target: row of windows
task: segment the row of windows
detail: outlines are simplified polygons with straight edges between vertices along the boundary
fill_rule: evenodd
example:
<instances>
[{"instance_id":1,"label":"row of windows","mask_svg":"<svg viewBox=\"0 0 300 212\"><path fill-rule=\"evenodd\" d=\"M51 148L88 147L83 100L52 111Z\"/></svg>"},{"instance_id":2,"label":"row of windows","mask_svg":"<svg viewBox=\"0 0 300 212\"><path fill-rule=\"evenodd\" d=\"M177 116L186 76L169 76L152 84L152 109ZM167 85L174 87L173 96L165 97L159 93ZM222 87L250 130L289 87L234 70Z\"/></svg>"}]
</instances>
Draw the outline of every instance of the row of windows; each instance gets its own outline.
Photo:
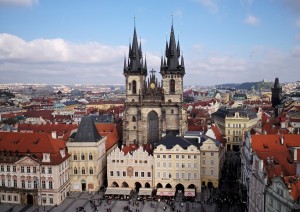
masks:
<instances>
[{"instance_id":1,"label":"row of windows","mask_svg":"<svg viewBox=\"0 0 300 212\"><path fill-rule=\"evenodd\" d=\"M122 171L117 171L113 172L115 171L110 171L110 176L122 177L126 177L127 176L127 172L126 171L120 172ZM136 177L151 177L151 172L147 172L147 176L145 175L146 173L144 172L134 172L134 176Z\"/></svg>"},{"instance_id":2,"label":"row of windows","mask_svg":"<svg viewBox=\"0 0 300 212\"><path fill-rule=\"evenodd\" d=\"M233 137L231 140L230 137L229 138L228 136L227 141L235 142L239 142L242 141L242 137Z\"/></svg>"},{"instance_id":3,"label":"row of windows","mask_svg":"<svg viewBox=\"0 0 300 212\"><path fill-rule=\"evenodd\" d=\"M86 156L85 158L85 154L82 153L80 157L81 160L85 160ZM93 160L93 155L90 153L88 157L88 160ZM74 154L73 156L73 160L78 160L78 158L77 154Z\"/></svg>"},{"instance_id":4,"label":"row of windows","mask_svg":"<svg viewBox=\"0 0 300 212\"><path fill-rule=\"evenodd\" d=\"M4 201L11 201L18 202L18 198L19 199L17 195L12 195L14 196L10 195L2 195L1 200Z\"/></svg>"},{"instance_id":5,"label":"row of windows","mask_svg":"<svg viewBox=\"0 0 300 212\"><path fill-rule=\"evenodd\" d=\"M238 130L240 131L236 130L238 131L233 130L232 133L233 131L233 135L242 135L242 131ZM228 129L228 135L232 134L231 133L230 129L229 131Z\"/></svg>"},{"instance_id":6,"label":"row of windows","mask_svg":"<svg viewBox=\"0 0 300 212\"><path fill-rule=\"evenodd\" d=\"M37 180L31 181L27 181L27 187L26 185L26 181L24 180L22 180L21 183L21 188L33 189L37 189L38 187L38 182ZM13 181L13 185L10 183L12 183L10 179L8 179L6 183L5 179L2 179L1 182L1 186L3 187L7 186L8 187L18 187L18 182L15 178ZM50 181L48 183L48 189L53 189L53 183L54 182ZM43 188L41 189L46 189L46 181L42 181L41 187Z\"/></svg>"},{"instance_id":7,"label":"row of windows","mask_svg":"<svg viewBox=\"0 0 300 212\"><path fill-rule=\"evenodd\" d=\"M75 167L73 172L74 174L78 174L79 173L77 168ZM89 173L90 174L94 174L93 168L91 167L90 166ZM86 172L85 168L82 168L81 170L81 174L86 174Z\"/></svg>"},{"instance_id":8,"label":"row of windows","mask_svg":"<svg viewBox=\"0 0 300 212\"><path fill-rule=\"evenodd\" d=\"M206 168L203 167L201 171L202 173L202 175L206 175L209 173L206 173ZM210 171L210 175L213 176L214 175L214 171L212 168Z\"/></svg>"},{"instance_id":9,"label":"row of windows","mask_svg":"<svg viewBox=\"0 0 300 212\"><path fill-rule=\"evenodd\" d=\"M149 162L146 160L142 161L144 160L136 160L133 162L137 163L141 163L139 164L143 163L147 164ZM112 163L124 163L124 160L112 160Z\"/></svg>"},{"instance_id":10,"label":"row of windows","mask_svg":"<svg viewBox=\"0 0 300 212\"><path fill-rule=\"evenodd\" d=\"M37 171L37 167L33 166L34 167L29 166L25 167L26 166L21 166L21 173L25 173L26 170L26 173L36 173ZM7 165L6 168L6 172L11 172L12 169L12 172L16 172L16 167L17 166L13 165L11 170L11 166ZM0 166L0 171L3 172L5 171L5 166L3 165ZM47 172L48 174L52 174L52 167L48 167L48 172ZM41 171L44 175L46 172L46 168L44 167L43 168L42 166Z\"/></svg>"},{"instance_id":11,"label":"row of windows","mask_svg":"<svg viewBox=\"0 0 300 212\"><path fill-rule=\"evenodd\" d=\"M198 179L198 173L196 173L196 172L192 174L193 173L188 172L190 173L186 173L182 172L181 174L177 172L176 175L176 179ZM172 173L168 172L170 173L164 172L157 172L157 178L172 178Z\"/></svg>"},{"instance_id":12,"label":"row of windows","mask_svg":"<svg viewBox=\"0 0 300 212\"><path fill-rule=\"evenodd\" d=\"M240 123L239 124L237 123L235 124L234 122L232 125L232 128L241 128L242 127ZM227 127L231 127L231 124L229 123L228 122ZM243 128L246 128L246 124L242 125L245 127Z\"/></svg>"},{"instance_id":13,"label":"row of windows","mask_svg":"<svg viewBox=\"0 0 300 212\"><path fill-rule=\"evenodd\" d=\"M187 167L185 163L181 163L180 165L180 163L176 163L176 168L187 168L185 167L190 168L192 168L192 164L190 163L187 164ZM165 168L167 167L167 162L162 162L162 167ZM172 168L172 162L168 162L168 168ZM198 168L198 163L194 163L193 169L194 168ZM160 164L161 166L161 162L157 162L157 167L161 167Z\"/></svg>"},{"instance_id":14,"label":"row of windows","mask_svg":"<svg viewBox=\"0 0 300 212\"><path fill-rule=\"evenodd\" d=\"M183 159L187 158L188 159L193 159L191 158L196 159L197 159L197 155L181 155L181 158L180 155L176 155L176 157L175 155L176 159L181 159L179 158ZM158 155L157 154L156 158L169 158L170 160L172 157L172 155L162 155L163 156L161 157L161 155ZM161 150L162 152L162 149Z\"/></svg>"}]
</instances>

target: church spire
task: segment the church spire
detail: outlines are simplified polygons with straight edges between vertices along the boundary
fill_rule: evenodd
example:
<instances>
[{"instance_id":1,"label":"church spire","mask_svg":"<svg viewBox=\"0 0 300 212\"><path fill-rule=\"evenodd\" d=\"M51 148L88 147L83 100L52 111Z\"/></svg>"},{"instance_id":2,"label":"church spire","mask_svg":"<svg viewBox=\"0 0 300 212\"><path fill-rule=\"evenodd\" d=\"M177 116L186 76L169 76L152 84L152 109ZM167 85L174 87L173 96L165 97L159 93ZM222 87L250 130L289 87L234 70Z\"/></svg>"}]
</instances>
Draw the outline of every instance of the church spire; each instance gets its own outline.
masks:
<instances>
[{"instance_id":1,"label":"church spire","mask_svg":"<svg viewBox=\"0 0 300 212\"><path fill-rule=\"evenodd\" d=\"M139 45L138 42L135 24L135 17L134 20L134 31L133 36L132 43L133 44L129 43L129 54L128 58L129 60L128 67L124 67L124 74L128 73L141 74L145 75L147 74L147 70L143 65L142 50L141 43L141 41Z\"/></svg>"},{"instance_id":2,"label":"church spire","mask_svg":"<svg viewBox=\"0 0 300 212\"><path fill-rule=\"evenodd\" d=\"M184 67L179 64L180 51L180 47L179 40L176 46L176 42L173 24L173 18L172 16L172 20L171 31L170 35L169 44L166 40L166 51L165 49L166 64L165 66L161 66L161 72L162 74L169 73L185 74L185 70Z\"/></svg>"}]
</instances>

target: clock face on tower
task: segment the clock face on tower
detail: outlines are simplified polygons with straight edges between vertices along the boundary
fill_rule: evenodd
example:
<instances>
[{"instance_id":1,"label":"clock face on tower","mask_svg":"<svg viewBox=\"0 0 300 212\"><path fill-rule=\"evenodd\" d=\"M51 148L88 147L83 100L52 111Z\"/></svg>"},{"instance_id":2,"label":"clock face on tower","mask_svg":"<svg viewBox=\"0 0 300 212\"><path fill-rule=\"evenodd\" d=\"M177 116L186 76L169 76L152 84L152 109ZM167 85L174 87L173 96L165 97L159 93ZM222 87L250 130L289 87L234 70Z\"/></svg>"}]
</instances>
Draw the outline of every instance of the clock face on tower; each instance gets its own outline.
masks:
<instances>
[{"instance_id":1,"label":"clock face on tower","mask_svg":"<svg viewBox=\"0 0 300 212\"><path fill-rule=\"evenodd\" d=\"M151 89L154 89L155 87L155 83L151 83L150 86Z\"/></svg>"}]
</instances>

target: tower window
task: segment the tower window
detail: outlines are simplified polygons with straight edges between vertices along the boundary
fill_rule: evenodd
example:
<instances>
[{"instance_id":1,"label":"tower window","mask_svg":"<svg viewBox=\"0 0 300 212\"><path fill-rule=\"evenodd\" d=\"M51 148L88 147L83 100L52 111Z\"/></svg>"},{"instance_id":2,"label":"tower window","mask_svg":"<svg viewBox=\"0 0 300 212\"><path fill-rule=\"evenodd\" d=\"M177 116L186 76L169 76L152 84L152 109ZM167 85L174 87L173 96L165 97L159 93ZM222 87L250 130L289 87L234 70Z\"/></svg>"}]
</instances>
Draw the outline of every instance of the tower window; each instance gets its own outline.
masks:
<instances>
[{"instance_id":1,"label":"tower window","mask_svg":"<svg viewBox=\"0 0 300 212\"><path fill-rule=\"evenodd\" d=\"M131 90L131 83L129 83L128 89Z\"/></svg>"},{"instance_id":2,"label":"tower window","mask_svg":"<svg viewBox=\"0 0 300 212\"><path fill-rule=\"evenodd\" d=\"M136 117L134 115L132 118L132 122L136 122Z\"/></svg>"},{"instance_id":3,"label":"tower window","mask_svg":"<svg viewBox=\"0 0 300 212\"><path fill-rule=\"evenodd\" d=\"M135 94L136 94L136 81L134 81L136 80L132 81L132 93Z\"/></svg>"},{"instance_id":4,"label":"tower window","mask_svg":"<svg viewBox=\"0 0 300 212\"><path fill-rule=\"evenodd\" d=\"M172 79L170 81L170 93L175 93L175 81L176 80Z\"/></svg>"}]
</instances>

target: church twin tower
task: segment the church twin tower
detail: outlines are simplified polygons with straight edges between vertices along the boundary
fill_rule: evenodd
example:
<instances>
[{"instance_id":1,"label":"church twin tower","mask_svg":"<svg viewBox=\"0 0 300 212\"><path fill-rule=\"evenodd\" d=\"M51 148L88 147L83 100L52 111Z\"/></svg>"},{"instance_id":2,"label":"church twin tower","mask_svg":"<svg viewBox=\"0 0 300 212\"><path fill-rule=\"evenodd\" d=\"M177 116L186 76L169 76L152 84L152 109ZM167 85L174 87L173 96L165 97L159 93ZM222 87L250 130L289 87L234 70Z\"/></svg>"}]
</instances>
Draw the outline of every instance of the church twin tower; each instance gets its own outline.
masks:
<instances>
[{"instance_id":1,"label":"church twin tower","mask_svg":"<svg viewBox=\"0 0 300 212\"><path fill-rule=\"evenodd\" d=\"M124 75L126 79L126 95L124 119L123 132L123 138L124 144L135 144L139 145L148 144L155 144L166 134L171 133L178 135L182 135L187 128L187 122L186 111L182 108L183 100L183 78L185 74L184 60L180 53L179 40L176 46L173 26L172 24L169 43L166 42L165 56L162 56L161 61L160 73L162 77L162 83L158 82L154 69L150 71L150 75L148 78L146 58L143 61L141 43L138 44L135 26L132 44L129 44L129 50L128 59L124 58Z\"/></svg>"}]
</instances>

